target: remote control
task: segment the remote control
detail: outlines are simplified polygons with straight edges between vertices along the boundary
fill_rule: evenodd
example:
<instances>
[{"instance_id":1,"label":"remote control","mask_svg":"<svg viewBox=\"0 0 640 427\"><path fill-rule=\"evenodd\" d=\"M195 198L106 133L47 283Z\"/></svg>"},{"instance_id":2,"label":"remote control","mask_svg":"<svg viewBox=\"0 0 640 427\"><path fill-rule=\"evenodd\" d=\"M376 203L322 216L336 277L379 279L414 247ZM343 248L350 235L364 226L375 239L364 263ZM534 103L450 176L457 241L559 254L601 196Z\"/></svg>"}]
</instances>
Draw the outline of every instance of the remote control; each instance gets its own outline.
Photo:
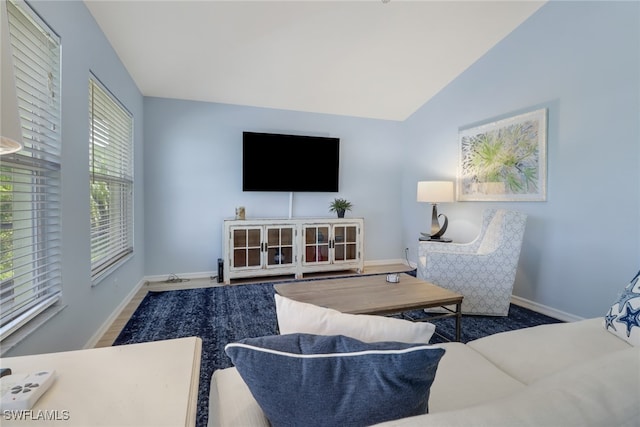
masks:
<instances>
[{"instance_id":1,"label":"remote control","mask_svg":"<svg viewBox=\"0 0 640 427\"><path fill-rule=\"evenodd\" d=\"M44 370L28 374L17 374L6 376L1 378L2 390L2 395L0 403L1 410L28 410L32 408L40 397L42 396L55 380L55 370Z\"/></svg>"}]
</instances>

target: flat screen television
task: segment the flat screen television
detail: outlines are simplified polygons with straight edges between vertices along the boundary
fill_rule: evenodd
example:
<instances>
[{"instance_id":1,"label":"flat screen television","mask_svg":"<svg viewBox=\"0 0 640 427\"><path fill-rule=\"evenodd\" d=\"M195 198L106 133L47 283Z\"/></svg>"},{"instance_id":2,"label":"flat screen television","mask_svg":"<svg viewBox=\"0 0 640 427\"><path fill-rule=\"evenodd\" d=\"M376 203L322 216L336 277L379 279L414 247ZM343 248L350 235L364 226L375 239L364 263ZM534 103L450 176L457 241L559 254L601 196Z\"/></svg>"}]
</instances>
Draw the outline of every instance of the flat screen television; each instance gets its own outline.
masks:
<instances>
[{"instance_id":1,"label":"flat screen television","mask_svg":"<svg viewBox=\"0 0 640 427\"><path fill-rule=\"evenodd\" d=\"M243 191L302 192L338 192L339 182L339 138L311 136L306 136L251 132L243 132L243 154L242 181Z\"/></svg>"}]
</instances>

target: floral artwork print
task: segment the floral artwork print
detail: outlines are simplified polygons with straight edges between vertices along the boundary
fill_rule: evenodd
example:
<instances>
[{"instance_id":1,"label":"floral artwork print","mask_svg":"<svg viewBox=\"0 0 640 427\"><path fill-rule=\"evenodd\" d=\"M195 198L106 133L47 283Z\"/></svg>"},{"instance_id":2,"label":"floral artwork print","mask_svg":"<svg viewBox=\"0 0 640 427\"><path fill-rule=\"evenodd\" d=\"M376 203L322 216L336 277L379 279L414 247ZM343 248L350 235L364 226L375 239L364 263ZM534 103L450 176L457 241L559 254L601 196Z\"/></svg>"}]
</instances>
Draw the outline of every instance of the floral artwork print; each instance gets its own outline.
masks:
<instances>
[{"instance_id":1,"label":"floral artwork print","mask_svg":"<svg viewBox=\"0 0 640 427\"><path fill-rule=\"evenodd\" d=\"M477 201L542 201L546 199L546 108L536 111L460 131L460 169L458 179L458 200Z\"/></svg>"}]
</instances>

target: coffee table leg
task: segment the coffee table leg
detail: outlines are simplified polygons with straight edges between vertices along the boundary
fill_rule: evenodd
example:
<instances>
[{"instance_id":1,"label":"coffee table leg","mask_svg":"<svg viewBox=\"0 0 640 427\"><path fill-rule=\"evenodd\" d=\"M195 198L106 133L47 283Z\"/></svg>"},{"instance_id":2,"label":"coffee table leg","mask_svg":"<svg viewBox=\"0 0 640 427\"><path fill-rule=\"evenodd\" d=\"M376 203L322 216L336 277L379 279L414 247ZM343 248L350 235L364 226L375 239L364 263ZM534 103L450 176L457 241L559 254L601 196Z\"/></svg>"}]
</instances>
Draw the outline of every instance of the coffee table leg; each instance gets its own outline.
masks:
<instances>
[{"instance_id":1,"label":"coffee table leg","mask_svg":"<svg viewBox=\"0 0 640 427\"><path fill-rule=\"evenodd\" d=\"M461 341L461 322L462 318L461 307L461 303L457 303L459 304L456 304L456 341L459 342Z\"/></svg>"}]
</instances>

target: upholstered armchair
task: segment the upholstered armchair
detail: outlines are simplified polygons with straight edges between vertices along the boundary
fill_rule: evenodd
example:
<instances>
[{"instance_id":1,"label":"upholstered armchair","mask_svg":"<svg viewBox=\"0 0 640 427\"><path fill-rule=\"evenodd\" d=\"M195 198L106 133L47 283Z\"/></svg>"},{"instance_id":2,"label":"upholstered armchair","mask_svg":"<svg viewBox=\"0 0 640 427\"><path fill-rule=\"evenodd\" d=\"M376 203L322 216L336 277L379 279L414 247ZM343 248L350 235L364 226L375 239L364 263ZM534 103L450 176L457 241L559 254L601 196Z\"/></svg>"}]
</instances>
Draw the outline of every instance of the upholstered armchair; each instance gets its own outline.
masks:
<instances>
[{"instance_id":1,"label":"upholstered armchair","mask_svg":"<svg viewBox=\"0 0 640 427\"><path fill-rule=\"evenodd\" d=\"M484 211L481 229L478 235L472 242L463 244L420 241L418 249L418 260L417 277L463 295L462 312L468 314L507 316L526 224L526 215L520 212L497 209L488 209Z\"/></svg>"}]
</instances>

